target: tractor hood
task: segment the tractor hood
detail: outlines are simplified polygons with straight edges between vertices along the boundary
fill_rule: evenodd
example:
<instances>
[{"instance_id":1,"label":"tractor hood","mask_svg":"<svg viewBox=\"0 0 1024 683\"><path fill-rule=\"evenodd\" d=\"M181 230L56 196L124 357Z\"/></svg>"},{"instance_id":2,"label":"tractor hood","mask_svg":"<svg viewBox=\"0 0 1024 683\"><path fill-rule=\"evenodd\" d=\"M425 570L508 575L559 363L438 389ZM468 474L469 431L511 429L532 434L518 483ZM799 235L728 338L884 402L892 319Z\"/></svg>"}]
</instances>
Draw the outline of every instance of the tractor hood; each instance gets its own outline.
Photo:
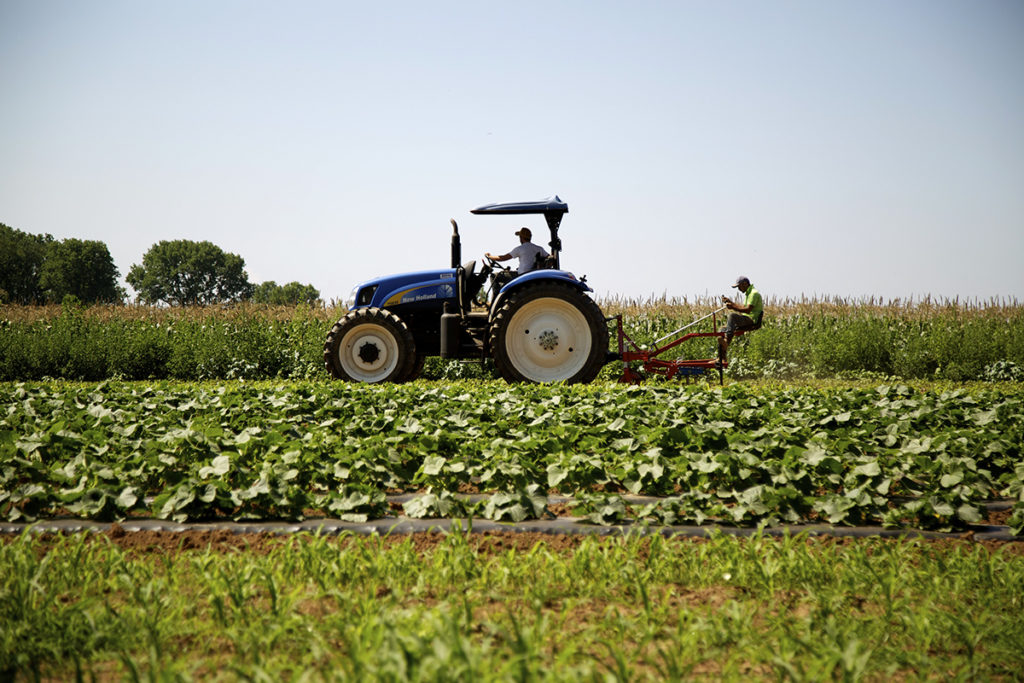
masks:
<instances>
[{"instance_id":1,"label":"tractor hood","mask_svg":"<svg viewBox=\"0 0 1024 683\"><path fill-rule=\"evenodd\" d=\"M369 306L378 307L391 307L402 304L434 304L455 298L456 271L452 268L443 270L419 271L376 278L362 283L355 287L348 303L349 309Z\"/></svg>"}]
</instances>

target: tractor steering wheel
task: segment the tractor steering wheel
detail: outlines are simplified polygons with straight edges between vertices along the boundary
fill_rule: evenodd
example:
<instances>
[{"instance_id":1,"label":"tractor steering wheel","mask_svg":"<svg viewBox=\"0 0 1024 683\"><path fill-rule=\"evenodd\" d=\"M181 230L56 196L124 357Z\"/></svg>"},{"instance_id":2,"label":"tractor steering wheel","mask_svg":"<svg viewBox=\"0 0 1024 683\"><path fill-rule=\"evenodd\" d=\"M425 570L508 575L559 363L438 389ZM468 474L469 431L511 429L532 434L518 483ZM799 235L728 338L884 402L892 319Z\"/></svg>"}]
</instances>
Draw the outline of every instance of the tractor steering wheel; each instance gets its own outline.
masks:
<instances>
[{"instance_id":1,"label":"tractor steering wheel","mask_svg":"<svg viewBox=\"0 0 1024 683\"><path fill-rule=\"evenodd\" d=\"M511 269L507 267L500 264L502 263L498 261L485 255L484 259L488 265L494 269L504 271L508 271Z\"/></svg>"}]
</instances>

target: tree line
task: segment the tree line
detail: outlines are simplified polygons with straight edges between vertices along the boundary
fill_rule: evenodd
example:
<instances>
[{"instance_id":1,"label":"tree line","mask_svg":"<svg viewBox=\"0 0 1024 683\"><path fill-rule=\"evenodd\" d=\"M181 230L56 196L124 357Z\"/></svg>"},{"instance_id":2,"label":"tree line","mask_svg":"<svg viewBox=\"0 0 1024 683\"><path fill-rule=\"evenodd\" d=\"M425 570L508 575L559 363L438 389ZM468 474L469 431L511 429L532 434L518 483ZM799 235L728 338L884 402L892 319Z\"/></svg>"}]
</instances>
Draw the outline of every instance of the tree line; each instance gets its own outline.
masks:
<instances>
[{"instance_id":1,"label":"tree line","mask_svg":"<svg viewBox=\"0 0 1024 683\"><path fill-rule=\"evenodd\" d=\"M125 278L141 303L185 306L244 301L279 305L312 304L320 300L320 292L312 285L293 281L281 286L271 280L255 285L249 282L243 257L224 251L209 241L172 240L155 243L143 256L142 264L133 264ZM30 234L0 223L0 303L25 304L60 303L69 298L88 304L101 303L123 303L128 297L127 291L118 284L119 272L106 244L101 241L71 238L57 241L50 234Z\"/></svg>"}]
</instances>

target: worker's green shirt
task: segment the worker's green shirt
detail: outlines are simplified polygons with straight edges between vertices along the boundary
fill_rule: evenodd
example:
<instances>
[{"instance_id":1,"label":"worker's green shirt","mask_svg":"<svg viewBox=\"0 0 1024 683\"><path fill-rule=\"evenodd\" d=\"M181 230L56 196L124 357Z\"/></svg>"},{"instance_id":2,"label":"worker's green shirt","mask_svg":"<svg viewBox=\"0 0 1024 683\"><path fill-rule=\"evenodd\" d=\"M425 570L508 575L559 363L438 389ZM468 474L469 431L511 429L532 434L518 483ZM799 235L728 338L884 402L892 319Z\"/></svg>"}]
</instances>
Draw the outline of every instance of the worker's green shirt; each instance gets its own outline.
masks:
<instances>
[{"instance_id":1,"label":"worker's green shirt","mask_svg":"<svg viewBox=\"0 0 1024 683\"><path fill-rule=\"evenodd\" d=\"M751 284L745 293L745 298L744 305L752 307L747 315L756 322L763 313L763 303L761 293Z\"/></svg>"}]
</instances>

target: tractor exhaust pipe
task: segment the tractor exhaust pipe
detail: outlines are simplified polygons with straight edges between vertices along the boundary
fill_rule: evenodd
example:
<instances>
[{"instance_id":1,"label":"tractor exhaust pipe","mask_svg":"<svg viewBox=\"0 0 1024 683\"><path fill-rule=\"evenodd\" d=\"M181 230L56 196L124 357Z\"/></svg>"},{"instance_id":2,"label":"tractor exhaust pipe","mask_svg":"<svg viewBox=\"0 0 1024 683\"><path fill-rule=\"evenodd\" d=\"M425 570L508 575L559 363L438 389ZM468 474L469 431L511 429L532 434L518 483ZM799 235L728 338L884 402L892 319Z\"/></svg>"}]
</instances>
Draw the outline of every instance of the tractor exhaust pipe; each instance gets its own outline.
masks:
<instances>
[{"instance_id":1,"label":"tractor exhaust pipe","mask_svg":"<svg viewBox=\"0 0 1024 683\"><path fill-rule=\"evenodd\" d=\"M458 268L461 264L461 242L456 221L453 219L449 219L453 228L453 233L451 241L451 268Z\"/></svg>"}]
</instances>

